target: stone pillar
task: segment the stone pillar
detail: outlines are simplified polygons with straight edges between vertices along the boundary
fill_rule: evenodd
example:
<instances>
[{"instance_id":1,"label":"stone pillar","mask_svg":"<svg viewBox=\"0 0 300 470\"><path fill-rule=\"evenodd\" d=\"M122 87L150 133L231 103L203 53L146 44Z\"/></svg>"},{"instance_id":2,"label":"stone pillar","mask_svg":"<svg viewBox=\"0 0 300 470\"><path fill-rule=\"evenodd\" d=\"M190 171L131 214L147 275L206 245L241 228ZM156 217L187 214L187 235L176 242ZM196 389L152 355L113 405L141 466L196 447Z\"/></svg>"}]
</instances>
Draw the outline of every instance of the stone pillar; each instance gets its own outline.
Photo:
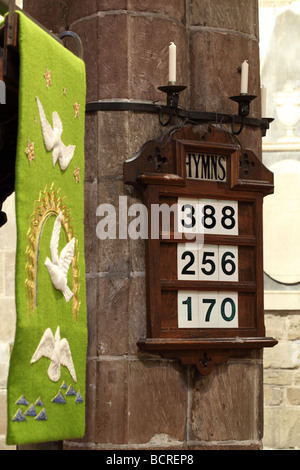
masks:
<instances>
[{"instance_id":1,"label":"stone pillar","mask_svg":"<svg viewBox=\"0 0 300 470\"><path fill-rule=\"evenodd\" d=\"M87 367L87 418L85 439L63 443L63 449L153 449L157 450L248 449L260 449L262 436L262 355L255 353L245 359L236 359L216 368L209 377L201 377L194 368L182 366L179 362L142 354L135 345L139 338L146 335L145 266L144 242L128 239L98 240L96 230L99 219L95 212L101 203L114 204L118 214L119 196L127 196L128 207L133 201L140 201L140 194L123 184L123 162L134 155L146 141L159 137L166 130L160 126L156 114L132 111L98 111L86 113L86 168L85 181L86 213L85 220L88 318L89 336ZM177 44L177 82L188 86L180 99L181 106L192 110L237 113L236 105L227 98L240 92L240 76L237 69L246 58L250 61L249 93L259 95L258 10L257 0L164 0L103 0L83 2L79 0L24 0L24 9L40 22L56 33L68 28L80 35L83 44L87 75L87 101L114 100L163 101L165 97L156 88L168 83L168 47L171 40ZM261 131L248 126L241 136L241 144L261 155ZM251 107L251 116L260 117L260 98Z\"/></svg>"}]
</instances>

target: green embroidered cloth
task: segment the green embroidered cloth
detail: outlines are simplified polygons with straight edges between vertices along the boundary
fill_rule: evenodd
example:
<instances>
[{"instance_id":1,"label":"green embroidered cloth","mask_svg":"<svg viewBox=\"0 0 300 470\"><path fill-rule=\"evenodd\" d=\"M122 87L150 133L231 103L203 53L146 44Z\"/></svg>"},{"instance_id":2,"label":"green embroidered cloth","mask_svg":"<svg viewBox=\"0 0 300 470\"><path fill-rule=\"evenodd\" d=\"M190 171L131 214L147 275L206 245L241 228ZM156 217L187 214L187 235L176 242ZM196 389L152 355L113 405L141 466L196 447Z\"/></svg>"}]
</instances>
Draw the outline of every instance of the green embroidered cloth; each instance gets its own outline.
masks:
<instances>
[{"instance_id":1,"label":"green embroidered cloth","mask_svg":"<svg viewBox=\"0 0 300 470\"><path fill-rule=\"evenodd\" d=\"M23 14L19 13L20 82L19 87L19 121L15 181L17 232L16 275L16 298L17 320L15 340L11 358L8 382L8 421L7 444L21 444L83 437L85 427L85 382L87 337L86 316L84 244L84 143L85 109L85 68L83 62L51 37Z\"/></svg>"}]
</instances>

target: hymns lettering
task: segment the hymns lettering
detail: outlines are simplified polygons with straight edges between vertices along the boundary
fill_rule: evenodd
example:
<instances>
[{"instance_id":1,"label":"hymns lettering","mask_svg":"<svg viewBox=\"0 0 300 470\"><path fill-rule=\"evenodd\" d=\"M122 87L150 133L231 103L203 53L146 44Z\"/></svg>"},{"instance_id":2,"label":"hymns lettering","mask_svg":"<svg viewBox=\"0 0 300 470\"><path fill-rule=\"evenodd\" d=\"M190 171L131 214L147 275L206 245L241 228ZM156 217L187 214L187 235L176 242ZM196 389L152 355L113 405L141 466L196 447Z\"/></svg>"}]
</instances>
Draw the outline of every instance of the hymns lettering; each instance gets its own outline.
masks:
<instances>
[{"instance_id":1,"label":"hymns lettering","mask_svg":"<svg viewBox=\"0 0 300 470\"><path fill-rule=\"evenodd\" d=\"M208 154L203 154L187 152L186 155L186 174L188 178L203 180L226 182L226 157L218 155Z\"/></svg>"}]
</instances>

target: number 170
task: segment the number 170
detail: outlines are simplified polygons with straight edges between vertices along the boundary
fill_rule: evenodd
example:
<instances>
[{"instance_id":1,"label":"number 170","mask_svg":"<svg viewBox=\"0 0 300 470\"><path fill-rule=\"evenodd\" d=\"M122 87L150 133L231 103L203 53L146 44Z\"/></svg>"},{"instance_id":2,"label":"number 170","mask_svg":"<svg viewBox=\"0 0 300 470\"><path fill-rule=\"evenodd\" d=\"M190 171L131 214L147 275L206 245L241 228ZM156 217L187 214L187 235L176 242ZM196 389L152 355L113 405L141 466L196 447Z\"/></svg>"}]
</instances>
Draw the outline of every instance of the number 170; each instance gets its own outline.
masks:
<instances>
[{"instance_id":1,"label":"number 170","mask_svg":"<svg viewBox=\"0 0 300 470\"><path fill-rule=\"evenodd\" d=\"M233 328L238 327L238 294L230 292L204 292L178 291L178 328Z\"/></svg>"}]
</instances>

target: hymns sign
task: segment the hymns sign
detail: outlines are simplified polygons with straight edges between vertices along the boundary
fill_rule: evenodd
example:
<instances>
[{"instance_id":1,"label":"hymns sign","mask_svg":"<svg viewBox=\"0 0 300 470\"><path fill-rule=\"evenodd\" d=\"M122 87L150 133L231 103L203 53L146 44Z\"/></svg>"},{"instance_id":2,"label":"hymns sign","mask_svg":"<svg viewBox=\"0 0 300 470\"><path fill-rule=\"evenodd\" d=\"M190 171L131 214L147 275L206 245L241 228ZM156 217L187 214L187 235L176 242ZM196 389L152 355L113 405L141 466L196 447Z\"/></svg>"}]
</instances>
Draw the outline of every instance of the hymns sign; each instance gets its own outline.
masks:
<instances>
[{"instance_id":1,"label":"hymns sign","mask_svg":"<svg viewBox=\"0 0 300 470\"><path fill-rule=\"evenodd\" d=\"M188 178L203 180L226 182L226 157L221 155L198 153L186 152L186 174Z\"/></svg>"}]
</instances>

